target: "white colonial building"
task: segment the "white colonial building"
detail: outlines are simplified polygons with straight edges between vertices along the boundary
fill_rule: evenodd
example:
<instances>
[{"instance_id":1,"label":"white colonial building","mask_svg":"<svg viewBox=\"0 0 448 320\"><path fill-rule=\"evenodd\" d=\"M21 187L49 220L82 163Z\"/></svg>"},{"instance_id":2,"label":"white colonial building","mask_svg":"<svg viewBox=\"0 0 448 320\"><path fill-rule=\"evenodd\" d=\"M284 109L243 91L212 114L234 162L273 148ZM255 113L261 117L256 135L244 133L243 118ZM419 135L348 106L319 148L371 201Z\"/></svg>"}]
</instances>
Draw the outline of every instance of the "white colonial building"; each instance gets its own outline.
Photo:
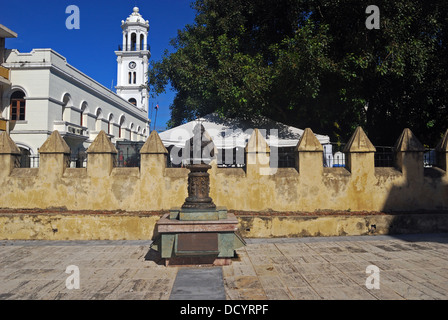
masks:
<instances>
[{"instance_id":1,"label":"white colonial building","mask_svg":"<svg viewBox=\"0 0 448 320\"><path fill-rule=\"evenodd\" d=\"M116 94L69 64L63 56L51 49L35 49L28 53L22 53L17 50L6 50L3 66L11 71L9 77L11 85L3 91L0 108L1 116L7 120L7 131L24 154L37 155L38 149L54 130L58 130L71 149L73 157L85 151L101 130L105 131L114 143L121 140L144 141L149 136L150 122L148 115L148 92L146 88L148 63L150 53L147 49L147 36L149 25L138 12L137 7L126 22L122 24L124 41L122 51L117 51L118 61L118 82Z\"/></svg>"}]
</instances>

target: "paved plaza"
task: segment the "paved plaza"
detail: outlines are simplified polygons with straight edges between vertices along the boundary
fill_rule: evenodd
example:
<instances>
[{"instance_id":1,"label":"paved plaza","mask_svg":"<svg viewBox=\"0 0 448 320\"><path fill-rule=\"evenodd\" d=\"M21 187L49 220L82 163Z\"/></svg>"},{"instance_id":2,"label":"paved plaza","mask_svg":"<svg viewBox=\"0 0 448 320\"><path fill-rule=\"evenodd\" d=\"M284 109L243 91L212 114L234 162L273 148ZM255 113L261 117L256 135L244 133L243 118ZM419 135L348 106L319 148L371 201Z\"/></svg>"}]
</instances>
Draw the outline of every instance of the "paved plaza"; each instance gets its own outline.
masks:
<instances>
[{"instance_id":1,"label":"paved plaza","mask_svg":"<svg viewBox=\"0 0 448 320\"><path fill-rule=\"evenodd\" d=\"M361 300L400 300L404 299L421 300L448 300L448 234L427 234L423 235L339 237L317 238L247 239L247 246L237 250L237 255L230 266L208 268L166 267L150 247L151 241L0 241L0 299L15 300L93 299L148 300L204 300L208 299L217 300L303 300L338 299ZM73 287L75 275L79 275L79 288Z\"/></svg>"}]
</instances>

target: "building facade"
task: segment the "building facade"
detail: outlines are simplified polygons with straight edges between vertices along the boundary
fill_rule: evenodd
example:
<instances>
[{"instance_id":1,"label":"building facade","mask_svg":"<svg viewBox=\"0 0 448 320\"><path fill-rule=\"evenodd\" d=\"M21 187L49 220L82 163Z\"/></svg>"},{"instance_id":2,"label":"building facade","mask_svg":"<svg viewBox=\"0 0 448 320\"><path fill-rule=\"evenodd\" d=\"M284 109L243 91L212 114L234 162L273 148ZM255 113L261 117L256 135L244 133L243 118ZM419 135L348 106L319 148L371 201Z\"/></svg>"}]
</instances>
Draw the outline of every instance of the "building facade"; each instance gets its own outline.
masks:
<instances>
[{"instance_id":1,"label":"building facade","mask_svg":"<svg viewBox=\"0 0 448 320\"><path fill-rule=\"evenodd\" d=\"M150 122L148 115L148 93L142 88L146 82L144 69L148 67L147 60L150 55L149 50L135 50L128 56L135 64L135 76L140 75L130 84L123 84L120 79L121 73L118 74L118 84L116 93L107 88L69 64L63 56L51 49L34 49L28 53L22 53L14 49L5 51L3 67L10 70L10 85L3 90L0 108L1 116L7 120L6 130L24 154L24 157L38 155L38 149L54 130L58 130L71 149L73 160L85 151L101 130L105 131L114 143L118 141L144 141L149 136ZM146 39L147 29L142 39ZM134 14L139 12L134 8ZM123 65L119 60L118 65Z\"/></svg>"},{"instance_id":2,"label":"building facade","mask_svg":"<svg viewBox=\"0 0 448 320\"><path fill-rule=\"evenodd\" d=\"M10 71L6 68L1 65L5 62L5 38L17 38L17 33L4 26L0 24L0 100L3 95L3 92L9 90L11 85L10 78ZM7 119L3 117L1 112L0 115L0 131L6 131L7 127Z\"/></svg>"}]
</instances>

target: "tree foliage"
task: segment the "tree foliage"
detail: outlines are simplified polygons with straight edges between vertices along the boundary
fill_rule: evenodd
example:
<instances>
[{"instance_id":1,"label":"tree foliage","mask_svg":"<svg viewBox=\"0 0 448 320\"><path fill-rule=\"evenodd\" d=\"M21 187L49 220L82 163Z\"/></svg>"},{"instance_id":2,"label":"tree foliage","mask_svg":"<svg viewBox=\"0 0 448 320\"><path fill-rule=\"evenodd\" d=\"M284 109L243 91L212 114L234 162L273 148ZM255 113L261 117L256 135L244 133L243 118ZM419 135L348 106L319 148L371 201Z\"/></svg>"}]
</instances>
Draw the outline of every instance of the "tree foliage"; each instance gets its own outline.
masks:
<instances>
[{"instance_id":1,"label":"tree foliage","mask_svg":"<svg viewBox=\"0 0 448 320\"><path fill-rule=\"evenodd\" d=\"M250 118L256 115L263 115L284 123L302 128L310 127L316 132L330 135L333 140L346 141L358 125L364 126L374 144L392 144L407 126L425 143L434 145L448 126L448 51L448 5L445 0L426 1L416 0L375 1L380 10L380 30L370 30L364 25L369 14L365 11L371 1L343 0L328 1L306 0L197 0L192 5L197 13L193 24L185 26L171 42L174 50L171 54L168 50L160 61L152 62L149 72L149 86L153 95L163 93L169 82L177 93L171 108L170 127L212 112L228 117Z\"/></svg>"}]
</instances>

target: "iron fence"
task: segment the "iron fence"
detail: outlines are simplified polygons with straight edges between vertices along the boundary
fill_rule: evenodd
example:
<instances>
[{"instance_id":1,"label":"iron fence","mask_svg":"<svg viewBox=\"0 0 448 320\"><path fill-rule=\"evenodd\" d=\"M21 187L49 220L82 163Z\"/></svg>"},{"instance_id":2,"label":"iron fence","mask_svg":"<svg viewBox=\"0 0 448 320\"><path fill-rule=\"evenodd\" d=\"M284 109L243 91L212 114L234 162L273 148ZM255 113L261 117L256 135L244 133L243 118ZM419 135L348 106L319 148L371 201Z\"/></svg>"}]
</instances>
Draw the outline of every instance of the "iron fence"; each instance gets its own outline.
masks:
<instances>
[{"instance_id":1,"label":"iron fence","mask_svg":"<svg viewBox=\"0 0 448 320\"><path fill-rule=\"evenodd\" d=\"M271 152L271 157L273 156L277 156L277 166L279 168L295 168L296 166L296 158L295 147L281 147L277 149L277 155L276 154ZM272 165L276 166L275 165L275 162L271 161ZM272 152L272 147L271 150Z\"/></svg>"},{"instance_id":2,"label":"iron fence","mask_svg":"<svg viewBox=\"0 0 448 320\"><path fill-rule=\"evenodd\" d=\"M395 167L396 161L396 153L394 147L386 146L375 146L376 150L374 154L374 159L375 167ZM343 152L343 145L333 145L333 155L326 158L328 164L332 162L332 167L345 167L345 155ZM423 157L423 167L430 167L437 166L437 155L435 149L431 148L426 148Z\"/></svg>"},{"instance_id":3,"label":"iron fence","mask_svg":"<svg viewBox=\"0 0 448 320\"><path fill-rule=\"evenodd\" d=\"M116 167L140 167L140 151L144 144L143 140L138 142L132 141L116 141L116 147L118 152L117 157Z\"/></svg>"},{"instance_id":4,"label":"iron fence","mask_svg":"<svg viewBox=\"0 0 448 320\"><path fill-rule=\"evenodd\" d=\"M122 141L117 143L117 167L140 167L140 150L145 142L138 142ZM383 146L376 146L376 151L374 157L375 163L375 167L395 167L395 151L393 147ZM218 167L223 168L245 168L245 162L244 152L240 150L234 150L230 163L228 158L226 159L223 151L218 148ZM277 168L296 168L296 157L295 148L290 148L279 148L277 151ZM345 167L345 153L343 153L344 144L334 144L332 155L324 156L324 167ZM86 168L88 155L85 151L70 155L70 167L75 168ZM22 154L20 158L20 168L38 168L40 159L38 154L34 155ZM434 148L426 148L423 157L423 167L429 167L437 166L437 154ZM173 162L170 156L172 149L168 147L167 168L178 168L183 167L181 163L177 163ZM271 161L271 165L275 165L275 161Z\"/></svg>"},{"instance_id":5,"label":"iron fence","mask_svg":"<svg viewBox=\"0 0 448 320\"><path fill-rule=\"evenodd\" d=\"M432 148L426 148L424 153L423 158L424 167L430 167L437 166L437 157L436 150Z\"/></svg>"},{"instance_id":6,"label":"iron fence","mask_svg":"<svg viewBox=\"0 0 448 320\"><path fill-rule=\"evenodd\" d=\"M217 167L222 168L244 168L245 166L245 153L244 148L238 147L231 149L218 149L217 152Z\"/></svg>"},{"instance_id":7,"label":"iron fence","mask_svg":"<svg viewBox=\"0 0 448 320\"><path fill-rule=\"evenodd\" d=\"M38 168L39 166L39 155L32 155L22 154L20 157L20 167L23 168Z\"/></svg>"},{"instance_id":8,"label":"iron fence","mask_svg":"<svg viewBox=\"0 0 448 320\"><path fill-rule=\"evenodd\" d=\"M40 158L39 154L36 155L21 155L20 158L20 167L23 168L39 168ZM85 153L79 153L81 154L70 155L69 162L69 166L72 168L85 168L87 165L87 154Z\"/></svg>"},{"instance_id":9,"label":"iron fence","mask_svg":"<svg viewBox=\"0 0 448 320\"><path fill-rule=\"evenodd\" d=\"M330 156L328 153L324 153L324 166L327 167L345 167L345 154L343 151L345 147L345 143L332 143L331 146L332 147Z\"/></svg>"},{"instance_id":10,"label":"iron fence","mask_svg":"<svg viewBox=\"0 0 448 320\"><path fill-rule=\"evenodd\" d=\"M376 146L376 151L374 156L375 166L376 167L394 167L395 165L395 151L393 147L385 146Z\"/></svg>"},{"instance_id":11,"label":"iron fence","mask_svg":"<svg viewBox=\"0 0 448 320\"><path fill-rule=\"evenodd\" d=\"M77 154L71 154L70 159L70 167L73 168L86 168L87 166L87 153L83 151L84 152L80 152Z\"/></svg>"},{"instance_id":12,"label":"iron fence","mask_svg":"<svg viewBox=\"0 0 448 320\"><path fill-rule=\"evenodd\" d=\"M395 163L395 153L393 147L383 146L376 146L376 151L374 155L374 159L375 167L394 167ZM329 167L345 167L346 163L344 148L345 148L344 142L339 144L332 144L332 154L330 155L326 154L324 160L324 166Z\"/></svg>"}]
</instances>

